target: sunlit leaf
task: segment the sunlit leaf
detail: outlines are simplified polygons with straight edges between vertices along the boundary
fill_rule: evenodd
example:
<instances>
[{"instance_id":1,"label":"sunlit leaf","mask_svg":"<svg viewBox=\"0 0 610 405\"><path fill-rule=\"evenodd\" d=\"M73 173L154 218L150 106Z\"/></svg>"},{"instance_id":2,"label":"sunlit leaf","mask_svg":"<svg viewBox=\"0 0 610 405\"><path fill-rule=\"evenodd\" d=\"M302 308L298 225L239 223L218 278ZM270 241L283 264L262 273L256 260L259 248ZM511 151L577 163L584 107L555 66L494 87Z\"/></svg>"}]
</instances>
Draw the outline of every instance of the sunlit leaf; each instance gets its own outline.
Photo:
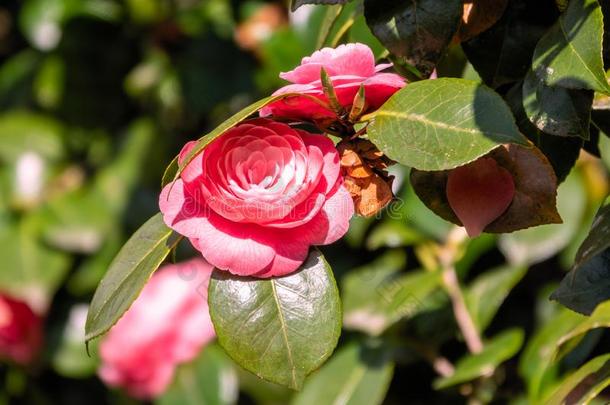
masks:
<instances>
[{"instance_id":1,"label":"sunlit leaf","mask_svg":"<svg viewBox=\"0 0 610 405\"><path fill-rule=\"evenodd\" d=\"M209 295L210 312L220 344L238 364L262 378L295 389L300 389L306 376L320 366L331 354L337 343L341 328L341 308L338 292L332 271L319 251L312 250L307 260L298 271L287 276L267 279L246 278L234 276L225 271L215 271L210 282Z\"/></svg>"},{"instance_id":2,"label":"sunlit leaf","mask_svg":"<svg viewBox=\"0 0 610 405\"><path fill-rule=\"evenodd\" d=\"M499 334L485 344L483 351L477 354L468 355L457 362L454 373L451 376L437 379L434 382L435 389L442 389L459 384L467 382L479 377L492 375L495 370L500 364L514 356L520 349L525 335L521 329L510 329Z\"/></svg>"},{"instance_id":3,"label":"sunlit leaf","mask_svg":"<svg viewBox=\"0 0 610 405\"><path fill-rule=\"evenodd\" d=\"M603 18L601 8L597 0L571 0L566 10L555 24L538 42L533 57L532 69L535 75L546 84L550 86L559 86L572 89L587 89L599 91L607 94L610 93L610 86L606 78L602 58Z\"/></svg>"},{"instance_id":4,"label":"sunlit leaf","mask_svg":"<svg viewBox=\"0 0 610 405\"><path fill-rule=\"evenodd\" d=\"M465 292L465 299L468 309L479 332L483 332L493 319L502 304L512 289L523 277L527 271L527 267L523 266L505 266L498 268L489 270L477 277L468 287Z\"/></svg>"},{"instance_id":5,"label":"sunlit leaf","mask_svg":"<svg viewBox=\"0 0 610 405\"><path fill-rule=\"evenodd\" d=\"M595 358L589 361L563 381L558 389L551 394L550 397L545 400L544 405L588 404L602 392L606 387L610 386L610 354L606 354Z\"/></svg>"},{"instance_id":6,"label":"sunlit leaf","mask_svg":"<svg viewBox=\"0 0 610 405\"><path fill-rule=\"evenodd\" d=\"M473 160L506 143L526 144L526 140L519 132L509 108L500 96L485 86L470 80L443 78L412 83L392 96L381 108L371 115L372 121L368 128L369 139L390 158L408 166L423 170L444 170L457 167Z\"/></svg>"},{"instance_id":7,"label":"sunlit leaf","mask_svg":"<svg viewBox=\"0 0 610 405\"><path fill-rule=\"evenodd\" d=\"M344 311L344 323L346 328L362 331L372 335L378 335L395 323L402 319L408 319L424 308L422 301L439 286L440 278L438 274L421 271L402 273L398 271L405 266L405 255L400 251L389 251L373 263L351 271L344 278L342 284L342 291Z\"/></svg>"}]
</instances>

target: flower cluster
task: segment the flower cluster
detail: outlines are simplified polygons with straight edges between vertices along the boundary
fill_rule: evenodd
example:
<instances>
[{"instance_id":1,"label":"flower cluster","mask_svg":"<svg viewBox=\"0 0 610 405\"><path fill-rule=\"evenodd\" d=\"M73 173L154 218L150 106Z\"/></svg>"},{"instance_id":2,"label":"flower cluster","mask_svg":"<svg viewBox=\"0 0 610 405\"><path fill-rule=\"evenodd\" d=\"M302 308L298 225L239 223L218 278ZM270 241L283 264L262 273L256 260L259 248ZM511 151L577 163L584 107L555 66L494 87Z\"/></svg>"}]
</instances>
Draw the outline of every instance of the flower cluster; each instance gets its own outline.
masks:
<instances>
[{"instance_id":1,"label":"flower cluster","mask_svg":"<svg viewBox=\"0 0 610 405\"><path fill-rule=\"evenodd\" d=\"M166 390L179 364L193 359L214 334L207 307L207 285L213 267L236 275L263 278L282 276L297 271L306 259L311 246L332 244L346 233L355 211L361 215L374 197L369 196L363 204L351 184L357 169L345 166L344 147L340 153L334 142L320 131L306 131L296 124L307 123L314 127L322 120L348 128L349 138L355 138L353 117L339 116L337 110L349 111L358 94L366 94L359 101L360 114L376 109L406 83L399 75L381 72L391 65L376 65L372 51L363 44L347 44L334 49L326 48L315 53L292 72L282 73L281 77L294 83L279 90L275 94L288 96L262 108L259 118L245 121L229 129L195 155L196 141L185 144L178 158L181 169L179 178L161 190L159 204L165 223L178 233L186 237L203 257L180 264L167 266L154 276L130 309L100 344L102 364L98 374L109 385L123 388L136 398L154 398ZM363 190L371 190L362 181L376 185L385 166L378 151L368 148L358 169L368 175L358 183ZM325 71L333 85L332 100L321 78Z\"/></svg>"},{"instance_id":2,"label":"flower cluster","mask_svg":"<svg viewBox=\"0 0 610 405\"><path fill-rule=\"evenodd\" d=\"M293 83L278 90L275 94L288 96L260 109L261 118L240 123L215 140L189 162L185 161L195 143L189 143L183 148L179 160L183 169L178 180L163 189L159 203L167 225L187 238L209 263L218 268L240 276L252 276L262 278L286 275L297 270L307 257L310 246L332 244L345 234L354 210L353 188L348 192L344 184L345 171L341 165L341 157L331 139L325 135L295 128L293 123L305 122L314 124L320 120L341 121L344 127L349 127L331 106L339 104L341 109L349 111L360 90L365 92L361 112L376 110L394 93L405 85L404 79L393 73L383 73L391 64L376 65L372 51L364 44L346 44L335 49L325 48L304 59L298 68L279 76ZM331 100L321 76L325 71L333 86ZM390 201L385 194L383 204L371 205L379 208ZM373 166L368 173L372 178L374 170L383 170ZM364 212L357 203L357 213ZM355 136L353 129L348 135Z\"/></svg>"}]
</instances>

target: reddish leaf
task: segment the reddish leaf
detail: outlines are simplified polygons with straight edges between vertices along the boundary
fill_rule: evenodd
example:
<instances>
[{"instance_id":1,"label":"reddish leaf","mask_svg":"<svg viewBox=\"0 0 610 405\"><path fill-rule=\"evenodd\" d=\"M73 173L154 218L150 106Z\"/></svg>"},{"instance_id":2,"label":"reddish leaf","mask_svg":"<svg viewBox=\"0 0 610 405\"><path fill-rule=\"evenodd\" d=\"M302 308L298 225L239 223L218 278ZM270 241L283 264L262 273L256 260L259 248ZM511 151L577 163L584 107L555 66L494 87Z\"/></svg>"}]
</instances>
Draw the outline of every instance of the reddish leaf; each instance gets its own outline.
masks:
<instances>
[{"instance_id":1,"label":"reddish leaf","mask_svg":"<svg viewBox=\"0 0 610 405\"><path fill-rule=\"evenodd\" d=\"M510 144L497 148L484 157L494 159L499 166L507 170L511 175L514 183L515 191L513 199L507 209L496 219L484 228L484 232L495 233L503 233L540 225L552 223L562 223L556 208L556 200L557 180L552 168L544 155L535 146L527 147ZM451 170L428 172L411 169L411 182L416 193L426 206L444 219L459 225L463 224L451 207L447 198L447 182Z\"/></svg>"}]
</instances>

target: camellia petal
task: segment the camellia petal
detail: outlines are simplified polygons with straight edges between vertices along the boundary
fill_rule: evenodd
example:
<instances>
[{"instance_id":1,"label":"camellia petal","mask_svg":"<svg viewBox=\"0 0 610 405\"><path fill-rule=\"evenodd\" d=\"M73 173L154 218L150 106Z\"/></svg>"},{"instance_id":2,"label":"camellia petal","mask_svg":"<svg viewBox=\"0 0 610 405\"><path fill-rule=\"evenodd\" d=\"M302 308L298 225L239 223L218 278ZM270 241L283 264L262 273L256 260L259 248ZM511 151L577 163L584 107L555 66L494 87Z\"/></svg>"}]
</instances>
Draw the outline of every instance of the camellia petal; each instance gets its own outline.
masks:
<instances>
[{"instance_id":1,"label":"camellia petal","mask_svg":"<svg viewBox=\"0 0 610 405\"><path fill-rule=\"evenodd\" d=\"M449 204L466 229L469 236L474 237L478 236L486 226L500 216L510 205L515 193L515 186L511 174L505 169L499 166L494 159L485 157L464 166L459 167L451 171L448 177L446 191Z\"/></svg>"}]
</instances>

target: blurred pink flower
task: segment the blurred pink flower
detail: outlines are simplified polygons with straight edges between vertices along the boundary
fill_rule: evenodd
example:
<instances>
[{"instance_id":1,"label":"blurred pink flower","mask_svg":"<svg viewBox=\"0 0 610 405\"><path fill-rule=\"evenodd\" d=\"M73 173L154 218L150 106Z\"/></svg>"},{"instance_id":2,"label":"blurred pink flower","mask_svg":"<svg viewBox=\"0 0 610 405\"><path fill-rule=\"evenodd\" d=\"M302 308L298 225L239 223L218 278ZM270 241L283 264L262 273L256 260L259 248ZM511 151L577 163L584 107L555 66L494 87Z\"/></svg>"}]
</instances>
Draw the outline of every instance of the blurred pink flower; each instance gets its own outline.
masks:
<instances>
[{"instance_id":1,"label":"blurred pink flower","mask_svg":"<svg viewBox=\"0 0 610 405\"><path fill-rule=\"evenodd\" d=\"M354 211L352 199L343 186L338 153L330 139L322 135L313 134L265 119L258 119L237 126L213 142L188 165L176 182L165 187L160 196L160 207L166 224L177 232L189 238L194 247L201 251L206 260L216 267L238 275L264 278L284 275L295 271L305 260L311 245L325 245L334 242L345 234ZM180 153L181 162L195 144L189 142Z\"/></svg>"},{"instance_id":2,"label":"blurred pink flower","mask_svg":"<svg viewBox=\"0 0 610 405\"><path fill-rule=\"evenodd\" d=\"M281 78L293 83L279 89L274 95L290 93L298 93L310 95L324 101L328 101L324 95L321 80L321 69L325 68L335 88L338 100L343 107L350 107L362 83L364 85L367 110L376 110L393 94L405 85L404 79L395 73L379 73L393 64L382 64L375 66L375 59L372 51L368 46L358 43L352 43L333 48L324 48L302 59L301 65L289 72L280 73ZM308 98L295 96L275 102L263 108L260 112L261 116L272 116L309 120L335 116L333 112L324 108Z\"/></svg>"},{"instance_id":3,"label":"blurred pink flower","mask_svg":"<svg viewBox=\"0 0 610 405\"><path fill-rule=\"evenodd\" d=\"M156 397L164 392L172 381L175 370L178 364L190 361L197 356L205 344L214 338L215 334L209 315L207 300L207 287L213 267L202 259L198 258L183 263L165 266L156 273L146 285L140 295L130 308L103 340L100 347L100 353L102 364L99 370L99 376L107 385L124 388L133 397L144 399Z\"/></svg>"},{"instance_id":4,"label":"blurred pink flower","mask_svg":"<svg viewBox=\"0 0 610 405\"><path fill-rule=\"evenodd\" d=\"M43 338L43 323L41 317L34 313L30 307L25 303L10 297L6 295L0 294L0 357L22 365L26 365L32 362L41 349Z\"/></svg>"}]
</instances>

